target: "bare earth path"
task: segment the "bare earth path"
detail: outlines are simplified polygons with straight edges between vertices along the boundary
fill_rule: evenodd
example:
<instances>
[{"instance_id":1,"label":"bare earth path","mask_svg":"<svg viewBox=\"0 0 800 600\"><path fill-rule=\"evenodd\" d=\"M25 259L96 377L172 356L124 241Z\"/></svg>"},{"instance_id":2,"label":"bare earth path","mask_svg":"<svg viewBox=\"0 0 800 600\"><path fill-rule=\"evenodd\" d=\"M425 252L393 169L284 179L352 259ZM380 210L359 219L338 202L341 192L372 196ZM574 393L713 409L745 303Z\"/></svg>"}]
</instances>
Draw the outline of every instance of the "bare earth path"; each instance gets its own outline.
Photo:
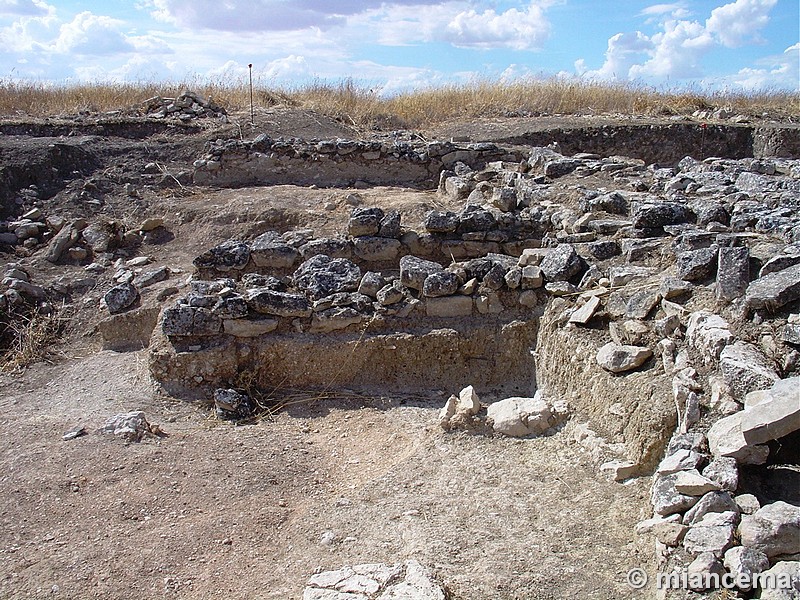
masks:
<instances>
[{"instance_id":1,"label":"bare earth path","mask_svg":"<svg viewBox=\"0 0 800 600\"><path fill-rule=\"evenodd\" d=\"M627 569L648 562L653 551L632 533L634 522L647 516L646 479L624 487L601 480L584 451L563 431L549 438L517 440L443 433L434 425L440 401L329 400L292 407L271 421L236 427L216 422L201 408L155 396L147 377L144 353L87 352L60 365L37 365L20 377L4 377L0 386L3 416L0 420L0 515L0 598L300 598L304 582L313 571L363 562L394 562L413 557L432 566L458 599L617 598L639 597L623 584ZM169 435L134 444L94 432L110 414L140 408ZM86 425L91 434L65 443L60 436L79 423Z\"/></svg>"}]
</instances>

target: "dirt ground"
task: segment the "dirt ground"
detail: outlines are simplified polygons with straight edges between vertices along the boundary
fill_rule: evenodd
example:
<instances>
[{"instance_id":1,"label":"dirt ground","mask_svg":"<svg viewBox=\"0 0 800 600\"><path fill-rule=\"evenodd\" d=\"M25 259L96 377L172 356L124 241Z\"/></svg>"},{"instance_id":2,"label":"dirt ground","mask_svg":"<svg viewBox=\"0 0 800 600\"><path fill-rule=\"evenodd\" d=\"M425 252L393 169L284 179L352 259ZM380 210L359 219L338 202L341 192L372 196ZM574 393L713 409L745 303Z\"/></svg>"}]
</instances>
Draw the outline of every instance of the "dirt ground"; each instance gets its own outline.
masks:
<instances>
[{"instance_id":1,"label":"dirt ground","mask_svg":"<svg viewBox=\"0 0 800 600\"><path fill-rule=\"evenodd\" d=\"M0 598L231 598L300 599L307 578L317 571L366 562L396 562L412 558L432 567L456 600L617 599L644 597L625 585L625 572L639 565L652 571L653 539L633 533L635 523L650 516L648 478L622 485L608 482L567 429L550 437L521 440L442 432L436 418L446 396L310 398L256 424L236 426L216 420L206 407L163 396L148 378L146 351L119 353L101 350L96 330L98 300L111 284L107 274L78 304L68 335L50 359L17 373L0 375ZM164 216L174 238L140 247L139 252L176 273L166 284L182 286L196 254L232 236L249 239L268 229L312 228L318 236L341 231L351 208L345 200L352 191L283 187L228 190L145 185L139 174L148 162L157 161L172 174L188 168L206 140L236 131L233 124L223 131L161 132L140 139L112 137L85 142L100 165L61 179L62 188L35 203L47 214L118 217L130 227L146 216ZM416 225L428 209L446 206L436 192L390 188L359 189L364 204L400 209L405 223ZM271 134L326 137L360 133L306 112L293 118L275 110L259 124ZM133 444L95 432L109 416L140 409L166 433ZM81 265L49 265L38 252L0 255L0 262L22 261L40 285L59 277L81 277ZM0 135L0 156L24 159L48 148L52 137ZM76 199L87 181L102 191L100 204L85 205ZM62 434L82 424L89 434L64 442ZM140 187L136 197L122 190L126 182Z\"/></svg>"},{"instance_id":2,"label":"dirt ground","mask_svg":"<svg viewBox=\"0 0 800 600\"><path fill-rule=\"evenodd\" d=\"M633 534L633 525L646 515L648 482L642 479L624 486L603 480L587 455L565 432L541 439L516 440L443 433L435 424L441 399L349 398L320 400L299 404L255 425L237 426L217 422L206 409L157 395L147 375L144 353L118 353L86 350L55 365L38 364L22 376L3 378L0 463L2 475L0 555L0 598L300 598L305 580L316 570L366 562L395 562L413 558L432 566L458 599L638 598L624 583L624 573L633 566L648 565L653 554L648 541ZM168 435L132 444L95 432L110 414L140 409ZM65 442L61 435L76 425L85 425L91 434Z\"/></svg>"}]
</instances>

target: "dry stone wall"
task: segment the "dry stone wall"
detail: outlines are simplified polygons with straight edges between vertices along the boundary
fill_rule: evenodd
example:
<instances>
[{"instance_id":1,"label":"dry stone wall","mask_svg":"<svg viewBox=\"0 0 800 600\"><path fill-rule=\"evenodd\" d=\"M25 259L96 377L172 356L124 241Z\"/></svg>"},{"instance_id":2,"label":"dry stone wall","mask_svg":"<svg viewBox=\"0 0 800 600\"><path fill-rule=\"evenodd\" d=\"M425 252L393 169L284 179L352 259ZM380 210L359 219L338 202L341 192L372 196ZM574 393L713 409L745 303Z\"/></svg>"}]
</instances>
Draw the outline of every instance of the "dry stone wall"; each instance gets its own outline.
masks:
<instances>
[{"instance_id":1,"label":"dry stone wall","mask_svg":"<svg viewBox=\"0 0 800 600\"><path fill-rule=\"evenodd\" d=\"M374 208L354 208L345 236L317 240L311 232L265 233L254 240L229 240L198 257L191 292L162 313L151 347L151 371L165 386L187 390L231 386L241 369L255 369L260 385L379 386L382 390L455 389L472 382L443 409L446 429L460 428L458 407L467 399L468 424L504 421L500 403L491 404L485 417L476 393L512 383L518 394L506 400L518 421L522 405L574 414L577 439L595 454L603 471L618 480L653 472L653 518L639 524L637 531L656 536L659 570L684 569L697 575L797 571L800 519L792 486L770 478L770 468L758 471L766 487L750 487L743 475L786 460L800 429L800 161L793 159L681 159L675 167L648 166L640 159L582 153L566 156L551 148L533 148L522 161L489 161L476 168L457 160L439 174L439 192L464 202L459 212L433 211L417 229L406 228L397 214ZM576 180L605 173L615 185L600 190L574 183L554 194L562 177ZM233 415L248 403L233 390L216 391ZM529 435L527 427L496 428L508 435Z\"/></svg>"}]
</instances>

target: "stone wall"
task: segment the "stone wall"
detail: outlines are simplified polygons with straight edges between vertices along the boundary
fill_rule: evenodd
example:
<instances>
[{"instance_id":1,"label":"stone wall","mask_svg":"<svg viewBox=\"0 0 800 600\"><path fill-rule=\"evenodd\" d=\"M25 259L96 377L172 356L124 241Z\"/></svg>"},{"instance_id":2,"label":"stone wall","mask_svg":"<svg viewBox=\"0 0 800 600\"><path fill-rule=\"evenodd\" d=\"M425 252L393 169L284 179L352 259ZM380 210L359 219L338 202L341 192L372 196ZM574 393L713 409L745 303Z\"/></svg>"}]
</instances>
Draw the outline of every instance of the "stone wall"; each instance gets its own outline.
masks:
<instances>
[{"instance_id":1,"label":"stone wall","mask_svg":"<svg viewBox=\"0 0 800 600\"><path fill-rule=\"evenodd\" d=\"M206 155L195 162L194 182L199 185L230 186L285 184L332 186L352 186L360 183L378 185L432 186L438 181L439 173L459 161L476 169L493 160L519 160L522 156L490 144L484 143L458 146L447 142L424 143L420 141L369 141L339 140L306 141L294 139L273 139L263 134L251 141L219 140L211 145Z\"/></svg>"}]
</instances>

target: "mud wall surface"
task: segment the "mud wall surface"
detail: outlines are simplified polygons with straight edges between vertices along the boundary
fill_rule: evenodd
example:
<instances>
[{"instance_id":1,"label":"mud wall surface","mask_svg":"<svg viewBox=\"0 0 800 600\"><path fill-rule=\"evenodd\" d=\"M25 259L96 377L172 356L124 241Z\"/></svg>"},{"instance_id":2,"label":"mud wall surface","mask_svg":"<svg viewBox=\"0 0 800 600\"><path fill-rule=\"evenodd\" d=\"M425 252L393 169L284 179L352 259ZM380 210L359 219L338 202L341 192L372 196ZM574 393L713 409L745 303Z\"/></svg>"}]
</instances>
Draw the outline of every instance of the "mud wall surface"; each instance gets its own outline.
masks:
<instances>
[{"instance_id":1,"label":"mud wall surface","mask_svg":"<svg viewBox=\"0 0 800 600\"><path fill-rule=\"evenodd\" d=\"M677 421L676 409L672 399L671 378L658 369L619 375L598 368L596 358L598 348L604 343L603 330L565 328L561 316L569 306L565 301L554 299L548 305L541 320L536 350L537 385L547 392L567 400L582 420L586 420L591 428L611 443L624 443L628 459L637 464L645 472L653 468L660 461Z\"/></svg>"},{"instance_id":2,"label":"mud wall surface","mask_svg":"<svg viewBox=\"0 0 800 600\"><path fill-rule=\"evenodd\" d=\"M206 155L195 162L194 184L225 187L284 184L332 186L351 186L361 183L380 185L435 186L441 171L461 162L472 168L479 168L491 161L504 160L519 161L523 156L489 143L483 143L458 146L448 142L421 143L341 140L310 141L274 139L262 134L252 141L220 140L211 145Z\"/></svg>"},{"instance_id":3,"label":"mud wall surface","mask_svg":"<svg viewBox=\"0 0 800 600\"><path fill-rule=\"evenodd\" d=\"M596 153L605 156L617 154L641 159L650 164L673 165L688 155L701 160L708 157L738 158L793 157L800 156L800 129L792 127L764 127L705 125L701 123L676 123L663 125L605 125L598 127L564 128L531 132L499 139L499 143L536 146L546 146L554 142L558 143L563 154L569 155L581 152Z\"/></svg>"},{"instance_id":4,"label":"mud wall surface","mask_svg":"<svg viewBox=\"0 0 800 600\"><path fill-rule=\"evenodd\" d=\"M211 145L206 154L195 162L194 184L226 187L283 184L314 185L336 187L363 184L434 187L441 172L460 162L475 170L492 161L518 161L528 154L518 146L544 147L556 143L562 154L592 153L607 157L619 155L642 159L646 164L675 165L687 155L701 160L707 157L739 158L791 157L800 156L800 129L792 127L764 127L707 125L699 123L674 123L661 125L605 125L594 127L548 129L504 137L495 141L518 148L504 148L488 142L457 145L450 142L332 140L312 141L272 139L264 134L252 141L220 140Z\"/></svg>"},{"instance_id":5,"label":"mud wall surface","mask_svg":"<svg viewBox=\"0 0 800 600\"><path fill-rule=\"evenodd\" d=\"M471 384L482 389L495 389L518 395L532 394L534 390L534 361L530 349L536 344L537 320L501 322L483 319L452 322L441 327L390 333L352 331L319 335L288 333L245 339L220 336L197 345L190 341L175 345L165 338L158 327L151 343L150 366L152 373L169 392L183 395L207 388L232 385L242 373L248 373L254 383L268 390L351 390L407 393L459 389Z\"/></svg>"}]
</instances>

